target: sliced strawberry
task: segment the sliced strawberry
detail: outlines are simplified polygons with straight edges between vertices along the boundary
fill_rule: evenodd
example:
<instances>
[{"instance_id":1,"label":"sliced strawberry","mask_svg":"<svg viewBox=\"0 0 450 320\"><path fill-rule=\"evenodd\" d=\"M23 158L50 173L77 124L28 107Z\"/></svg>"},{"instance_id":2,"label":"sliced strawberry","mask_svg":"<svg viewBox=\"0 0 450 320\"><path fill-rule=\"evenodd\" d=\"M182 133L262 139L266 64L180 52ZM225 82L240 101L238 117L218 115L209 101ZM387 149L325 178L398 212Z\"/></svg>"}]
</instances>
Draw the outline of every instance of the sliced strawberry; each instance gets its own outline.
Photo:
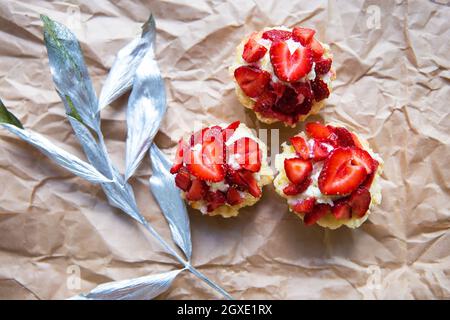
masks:
<instances>
[{"instance_id":1,"label":"sliced strawberry","mask_svg":"<svg viewBox=\"0 0 450 320\"><path fill-rule=\"evenodd\" d=\"M262 94L265 90L270 81L271 77L270 73L257 68L246 66L241 66L235 70L234 75L237 82L246 95L252 98L257 97Z\"/></svg>"},{"instance_id":2,"label":"sliced strawberry","mask_svg":"<svg viewBox=\"0 0 450 320\"><path fill-rule=\"evenodd\" d=\"M291 196L296 195L302 193L311 185L312 181L313 180L309 177L307 177L304 181L299 184L290 183L290 184L283 189L283 191L286 195Z\"/></svg>"},{"instance_id":3,"label":"sliced strawberry","mask_svg":"<svg viewBox=\"0 0 450 320\"><path fill-rule=\"evenodd\" d=\"M354 147L352 150L353 156L352 161L356 164L362 166L366 169L368 175L372 174L378 166L378 162L373 159L368 152L360 148Z\"/></svg>"},{"instance_id":4,"label":"sliced strawberry","mask_svg":"<svg viewBox=\"0 0 450 320\"><path fill-rule=\"evenodd\" d=\"M312 165L311 161L298 158L290 158L284 160L284 167L286 175L291 182L295 184L299 184L303 182L307 178L309 177L312 171Z\"/></svg>"},{"instance_id":5,"label":"sliced strawberry","mask_svg":"<svg viewBox=\"0 0 450 320\"><path fill-rule=\"evenodd\" d=\"M306 28L298 27L294 27L292 33L292 37L294 40L299 42L304 46L308 45L311 41L312 40L315 33L315 30Z\"/></svg>"},{"instance_id":6,"label":"sliced strawberry","mask_svg":"<svg viewBox=\"0 0 450 320\"><path fill-rule=\"evenodd\" d=\"M300 214L304 214L308 213L312 211L315 204L316 199L313 197L309 197L305 199L295 203L292 207L293 211Z\"/></svg>"},{"instance_id":7,"label":"sliced strawberry","mask_svg":"<svg viewBox=\"0 0 450 320\"><path fill-rule=\"evenodd\" d=\"M204 181L198 179L194 179L190 187L188 192L185 194L187 200L192 201L198 201L203 199L207 193L208 187Z\"/></svg>"},{"instance_id":8,"label":"sliced strawberry","mask_svg":"<svg viewBox=\"0 0 450 320\"><path fill-rule=\"evenodd\" d=\"M314 93L314 97L316 101L320 101L325 99L329 97L330 92L329 91L328 86L324 81L317 77L316 77L314 81L311 81L311 86Z\"/></svg>"},{"instance_id":9,"label":"sliced strawberry","mask_svg":"<svg viewBox=\"0 0 450 320\"><path fill-rule=\"evenodd\" d=\"M378 161L377 161L373 159L373 172L367 176L366 180L362 183L361 187L365 187L368 189L370 189L371 186L375 177L379 165Z\"/></svg>"},{"instance_id":10,"label":"sliced strawberry","mask_svg":"<svg viewBox=\"0 0 450 320\"><path fill-rule=\"evenodd\" d=\"M310 122L306 124L305 128L307 133L309 137L319 140L323 141L327 140L331 136L333 132L329 127L322 124L318 122Z\"/></svg>"},{"instance_id":11,"label":"sliced strawberry","mask_svg":"<svg viewBox=\"0 0 450 320\"><path fill-rule=\"evenodd\" d=\"M211 191L206 194L207 207L207 211L210 212L214 211L216 209L221 206L225 204L226 200L226 196L223 192L219 191L211 192Z\"/></svg>"},{"instance_id":12,"label":"sliced strawberry","mask_svg":"<svg viewBox=\"0 0 450 320\"><path fill-rule=\"evenodd\" d=\"M313 146L313 158L315 161L319 161L323 160L327 158L330 152L325 144L317 140L315 140Z\"/></svg>"},{"instance_id":13,"label":"sliced strawberry","mask_svg":"<svg viewBox=\"0 0 450 320\"><path fill-rule=\"evenodd\" d=\"M175 183L178 187L184 191L188 191L191 185L191 182L189 173L185 167L181 167L175 177Z\"/></svg>"},{"instance_id":14,"label":"sliced strawberry","mask_svg":"<svg viewBox=\"0 0 450 320\"><path fill-rule=\"evenodd\" d=\"M243 52L242 57L246 62L251 63L255 62L263 58L267 51L267 50L264 46L260 44L252 37L247 41L247 42L244 47L244 51Z\"/></svg>"},{"instance_id":15,"label":"sliced strawberry","mask_svg":"<svg viewBox=\"0 0 450 320\"><path fill-rule=\"evenodd\" d=\"M323 217L331 212L331 206L327 204L320 203L315 205L312 211L306 214L305 213L304 220L303 220L305 225L309 226L314 224L315 223Z\"/></svg>"},{"instance_id":16,"label":"sliced strawberry","mask_svg":"<svg viewBox=\"0 0 450 320\"><path fill-rule=\"evenodd\" d=\"M178 145L176 153L176 157L173 165L171 169L170 168L170 173L174 174L178 172L183 165L184 150L185 150L187 146L183 139L180 139L178 143Z\"/></svg>"},{"instance_id":17,"label":"sliced strawberry","mask_svg":"<svg viewBox=\"0 0 450 320\"><path fill-rule=\"evenodd\" d=\"M333 130L334 133L337 137L337 144L342 147L350 147L355 146L355 144L352 135L346 128L340 127L334 127Z\"/></svg>"},{"instance_id":18,"label":"sliced strawberry","mask_svg":"<svg viewBox=\"0 0 450 320\"><path fill-rule=\"evenodd\" d=\"M310 155L310 152L309 147L304 138L299 136L295 136L290 138L290 141L296 152L301 158L305 160L309 159Z\"/></svg>"},{"instance_id":19,"label":"sliced strawberry","mask_svg":"<svg viewBox=\"0 0 450 320\"><path fill-rule=\"evenodd\" d=\"M312 51L312 55L315 61L319 60L322 56L324 52L324 49L320 42L314 38L313 38L309 44L309 48L310 47Z\"/></svg>"},{"instance_id":20,"label":"sliced strawberry","mask_svg":"<svg viewBox=\"0 0 450 320\"><path fill-rule=\"evenodd\" d=\"M324 165L318 179L319 188L322 193L328 195L343 195L348 194L357 189L360 184L364 181L367 176L367 171L364 165L354 156L356 148L338 148L333 150L325 161Z\"/></svg>"},{"instance_id":21,"label":"sliced strawberry","mask_svg":"<svg viewBox=\"0 0 450 320\"><path fill-rule=\"evenodd\" d=\"M309 73L312 67L311 49L304 47L298 47L291 56L291 54L288 45L284 42L273 42L270 49L270 56L274 71L276 75L280 80L288 82L295 82Z\"/></svg>"},{"instance_id":22,"label":"sliced strawberry","mask_svg":"<svg viewBox=\"0 0 450 320\"><path fill-rule=\"evenodd\" d=\"M240 123L240 121L239 120L230 124L225 128L222 131L222 135L224 143L225 142L234 134L235 130L239 127Z\"/></svg>"},{"instance_id":23,"label":"sliced strawberry","mask_svg":"<svg viewBox=\"0 0 450 320\"><path fill-rule=\"evenodd\" d=\"M231 148L229 156L233 156L237 163L243 168L247 170L252 172L256 172L260 170L261 166L261 152L258 143L254 140L247 137L239 139L235 141Z\"/></svg>"},{"instance_id":24,"label":"sliced strawberry","mask_svg":"<svg viewBox=\"0 0 450 320\"><path fill-rule=\"evenodd\" d=\"M332 60L330 59L321 59L315 62L315 71L316 75L323 75L327 74L330 70L331 68Z\"/></svg>"},{"instance_id":25,"label":"sliced strawberry","mask_svg":"<svg viewBox=\"0 0 450 320\"><path fill-rule=\"evenodd\" d=\"M231 187L227 190L226 199L227 203L231 205L236 205L242 202L243 199L242 199L240 194L238 190L236 188L232 187Z\"/></svg>"},{"instance_id":26,"label":"sliced strawberry","mask_svg":"<svg viewBox=\"0 0 450 320\"><path fill-rule=\"evenodd\" d=\"M348 203L347 198L343 198L335 201L333 206L332 209L332 213L336 219L340 220L341 219L350 219L352 215L351 208L349 204Z\"/></svg>"},{"instance_id":27,"label":"sliced strawberry","mask_svg":"<svg viewBox=\"0 0 450 320\"><path fill-rule=\"evenodd\" d=\"M257 183L257 182L253 176L253 173L249 171L243 170L238 173L240 177L245 183L248 189L248 192L253 196L257 198L261 196L262 193L260 188Z\"/></svg>"},{"instance_id":28,"label":"sliced strawberry","mask_svg":"<svg viewBox=\"0 0 450 320\"><path fill-rule=\"evenodd\" d=\"M190 146L193 146L197 144L202 144L203 142L203 137L205 132L209 130L209 128L207 127L204 128L192 134L190 138Z\"/></svg>"},{"instance_id":29,"label":"sliced strawberry","mask_svg":"<svg viewBox=\"0 0 450 320\"><path fill-rule=\"evenodd\" d=\"M222 165L223 163L223 147L214 141L209 142L204 142L201 148L191 148L188 153L187 160L187 168L191 174L195 176L200 179L213 182L218 182L224 179L225 173Z\"/></svg>"},{"instance_id":30,"label":"sliced strawberry","mask_svg":"<svg viewBox=\"0 0 450 320\"><path fill-rule=\"evenodd\" d=\"M350 195L348 202L352 210L352 215L354 215L357 217L362 217L365 215L369 208L371 200L371 196L370 193L367 188L363 187L360 187Z\"/></svg>"},{"instance_id":31,"label":"sliced strawberry","mask_svg":"<svg viewBox=\"0 0 450 320\"><path fill-rule=\"evenodd\" d=\"M288 31L283 30L279 30L273 29L274 30L265 31L262 36L263 39L268 39L274 42L282 41L290 39L292 35L292 33Z\"/></svg>"},{"instance_id":32,"label":"sliced strawberry","mask_svg":"<svg viewBox=\"0 0 450 320\"><path fill-rule=\"evenodd\" d=\"M351 133L353 140L354 143L356 147L363 149L364 149L357 136L355 135L357 134Z\"/></svg>"}]
</instances>

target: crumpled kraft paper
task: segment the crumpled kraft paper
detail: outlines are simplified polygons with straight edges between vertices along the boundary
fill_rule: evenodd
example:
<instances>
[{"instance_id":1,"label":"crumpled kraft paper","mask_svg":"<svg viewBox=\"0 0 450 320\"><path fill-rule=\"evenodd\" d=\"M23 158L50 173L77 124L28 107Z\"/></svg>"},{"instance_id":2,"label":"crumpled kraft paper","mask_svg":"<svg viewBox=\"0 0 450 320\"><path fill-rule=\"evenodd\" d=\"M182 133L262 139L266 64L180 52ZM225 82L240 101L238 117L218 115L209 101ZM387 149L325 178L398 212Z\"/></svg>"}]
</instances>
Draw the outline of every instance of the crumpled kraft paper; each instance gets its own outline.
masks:
<instances>
[{"instance_id":1,"label":"crumpled kraft paper","mask_svg":"<svg viewBox=\"0 0 450 320\"><path fill-rule=\"evenodd\" d=\"M166 84L168 111L155 141L169 157L173 157L177 140L190 131L195 120L210 124L240 120L255 129L280 129L280 142L304 127L293 129L259 123L254 115L239 106L227 68L233 60L234 48L244 36L265 26L284 25L288 26L303 25L318 29L318 38L330 44L337 73L335 89L322 112L311 119L340 122L365 137L385 161L382 205L374 209L368 221L358 230L343 228L333 231L304 226L296 217L288 212L286 203L269 186L258 205L244 210L234 219L201 216L199 212L190 209L193 244L193 264L239 299L339 299L379 299L450 298L450 252L449 157L450 39L450 7L446 0L424 1L223 1L184 1L180 0L141 2L78 1L58 2L8 0L0 2L0 94L5 104L19 117L26 127L45 135L60 146L80 157L82 152L73 134L51 80L39 16L43 13L71 28L80 40L92 79L98 93L117 52L137 34L151 10L157 21L157 56ZM88 291L100 283L136 277L174 269L178 266L140 226L108 204L100 189L59 168L39 152L2 130L0 138L0 299L62 299ZM102 127L112 159L123 173L126 130L125 117L126 96L102 112ZM146 159L132 182L143 215L169 240L168 228L148 188L149 164ZM214 298L220 297L185 271L175 281L172 288L160 297L169 299Z\"/></svg>"}]
</instances>

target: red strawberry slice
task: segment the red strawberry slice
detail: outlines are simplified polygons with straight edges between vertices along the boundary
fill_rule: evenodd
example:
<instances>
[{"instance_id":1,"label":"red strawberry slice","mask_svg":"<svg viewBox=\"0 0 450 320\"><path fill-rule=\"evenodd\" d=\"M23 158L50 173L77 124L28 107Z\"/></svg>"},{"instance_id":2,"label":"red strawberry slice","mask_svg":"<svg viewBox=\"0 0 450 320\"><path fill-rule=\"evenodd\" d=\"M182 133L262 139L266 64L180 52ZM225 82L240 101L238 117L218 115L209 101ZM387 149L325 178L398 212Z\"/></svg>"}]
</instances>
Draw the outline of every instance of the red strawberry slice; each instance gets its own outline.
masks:
<instances>
[{"instance_id":1,"label":"red strawberry slice","mask_svg":"<svg viewBox=\"0 0 450 320\"><path fill-rule=\"evenodd\" d=\"M210 129L207 127L206 127L192 134L190 138L190 146L193 146L197 144L202 144L203 142L204 133Z\"/></svg>"},{"instance_id":2,"label":"red strawberry slice","mask_svg":"<svg viewBox=\"0 0 450 320\"><path fill-rule=\"evenodd\" d=\"M226 199L227 203L231 205L236 205L242 202L243 199L242 199L240 194L238 190L236 188L232 187L231 187L227 190Z\"/></svg>"},{"instance_id":3,"label":"red strawberry slice","mask_svg":"<svg viewBox=\"0 0 450 320\"><path fill-rule=\"evenodd\" d=\"M363 187L360 187L350 195L348 202L352 210L352 214L360 218L364 216L368 210L370 205L371 200L371 196L370 193L367 188Z\"/></svg>"},{"instance_id":4,"label":"red strawberry slice","mask_svg":"<svg viewBox=\"0 0 450 320\"><path fill-rule=\"evenodd\" d=\"M247 41L247 42L244 47L244 51L243 52L242 57L246 62L251 63L255 62L263 58L267 51L267 50L264 46L260 44L252 37Z\"/></svg>"},{"instance_id":5,"label":"red strawberry slice","mask_svg":"<svg viewBox=\"0 0 450 320\"><path fill-rule=\"evenodd\" d=\"M330 91L329 93L328 85L322 80L317 77L316 77L314 81L311 81L311 87L314 93L314 97L316 101L320 101L329 97Z\"/></svg>"},{"instance_id":6,"label":"red strawberry slice","mask_svg":"<svg viewBox=\"0 0 450 320\"><path fill-rule=\"evenodd\" d=\"M310 152L309 147L307 143L303 137L298 136L290 137L290 141L296 152L302 159L306 160L310 158Z\"/></svg>"},{"instance_id":7,"label":"red strawberry slice","mask_svg":"<svg viewBox=\"0 0 450 320\"><path fill-rule=\"evenodd\" d=\"M189 173L185 167L181 167L175 177L175 183L178 187L184 191L188 191L191 185L191 182Z\"/></svg>"},{"instance_id":8,"label":"red strawberry slice","mask_svg":"<svg viewBox=\"0 0 450 320\"><path fill-rule=\"evenodd\" d=\"M341 127L334 127L333 130L334 133L337 137L337 144L342 147L350 147L355 146L355 145L352 134L345 128Z\"/></svg>"},{"instance_id":9,"label":"red strawberry slice","mask_svg":"<svg viewBox=\"0 0 450 320\"><path fill-rule=\"evenodd\" d=\"M354 155L356 148L338 148L333 150L325 161L324 165L318 179L319 188L322 193L328 195L343 195L348 194L357 189L360 184L364 181L367 176L367 171L364 164L360 162L361 159Z\"/></svg>"},{"instance_id":10,"label":"red strawberry slice","mask_svg":"<svg viewBox=\"0 0 450 320\"><path fill-rule=\"evenodd\" d=\"M270 52L271 62L273 66L275 74L280 80L288 82L295 82L309 73L312 67L311 49L304 47L298 47L291 56L288 45L284 42L275 42L271 44Z\"/></svg>"},{"instance_id":11,"label":"red strawberry slice","mask_svg":"<svg viewBox=\"0 0 450 320\"><path fill-rule=\"evenodd\" d=\"M367 187L365 188L370 189L371 186L375 177L379 165L378 161L377 161L373 159L373 172L367 176L366 180L363 182L361 186L363 187Z\"/></svg>"},{"instance_id":12,"label":"red strawberry slice","mask_svg":"<svg viewBox=\"0 0 450 320\"><path fill-rule=\"evenodd\" d=\"M200 179L213 182L218 182L223 180L225 173L222 165L223 163L223 146L213 141L209 142L204 142L202 148L191 148L188 153L187 158L187 168L191 174L195 176Z\"/></svg>"},{"instance_id":13,"label":"red strawberry slice","mask_svg":"<svg viewBox=\"0 0 450 320\"><path fill-rule=\"evenodd\" d=\"M298 158L290 158L284 160L284 167L286 175L291 182L295 184L299 184L303 182L307 178L309 177L312 171L312 165L311 161Z\"/></svg>"},{"instance_id":14,"label":"red strawberry slice","mask_svg":"<svg viewBox=\"0 0 450 320\"><path fill-rule=\"evenodd\" d=\"M270 73L254 67L245 66L241 66L235 70L234 75L237 82L246 95L252 98L255 98L262 94L265 90L270 81L271 77Z\"/></svg>"},{"instance_id":15,"label":"red strawberry slice","mask_svg":"<svg viewBox=\"0 0 450 320\"><path fill-rule=\"evenodd\" d=\"M334 201L334 204L332 208L332 213L336 219L340 220L341 219L350 219L352 215L352 211L350 206L348 203L347 198L345 198Z\"/></svg>"},{"instance_id":16,"label":"red strawberry slice","mask_svg":"<svg viewBox=\"0 0 450 320\"><path fill-rule=\"evenodd\" d=\"M184 151L186 149L187 145L184 141L183 139L180 139L178 143L178 145L176 153L176 157L173 165L171 169L170 168L170 173L173 174L177 173L183 165L183 161Z\"/></svg>"},{"instance_id":17,"label":"red strawberry slice","mask_svg":"<svg viewBox=\"0 0 450 320\"><path fill-rule=\"evenodd\" d=\"M306 28L298 27L294 27L292 33L292 37L294 40L299 42L304 46L308 45L311 41L312 40L315 33L315 30Z\"/></svg>"},{"instance_id":18,"label":"red strawberry slice","mask_svg":"<svg viewBox=\"0 0 450 320\"><path fill-rule=\"evenodd\" d=\"M314 207L316 199L313 197L309 197L305 199L295 203L292 207L293 211L300 214L304 214L308 213L312 211Z\"/></svg>"},{"instance_id":19,"label":"red strawberry slice","mask_svg":"<svg viewBox=\"0 0 450 320\"><path fill-rule=\"evenodd\" d=\"M248 189L248 192L253 196L257 198L261 196L262 193L260 188L257 183L257 182L253 176L253 173L249 171L243 170L238 173L240 177L245 183Z\"/></svg>"},{"instance_id":20,"label":"red strawberry slice","mask_svg":"<svg viewBox=\"0 0 450 320\"><path fill-rule=\"evenodd\" d=\"M316 75L323 75L327 74L330 70L331 68L332 60L330 59L323 59L323 58L315 62L315 71Z\"/></svg>"},{"instance_id":21,"label":"red strawberry slice","mask_svg":"<svg viewBox=\"0 0 450 320\"><path fill-rule=\"evenodd\" d=\"M353 154L352 161L355 163L365 168L368 175L372 174L378 166L378 162L377 162L372 158L368 152L362 149L355 147L351 149Z\"/></svg>"},{"instance_id":22,"label":"red strawberry slice","mask_svg":"<svg viewBox=\"0 0 450 320\"><path fill-rule=\"evenodd\" d=\"M265 31L262 36L263 39L268 39L274 42L282 41L290 39L292 35L292 33L288 31L283 30L279 30L273 29L274 30Z\"/></svg>"},{"instance_id":23,"label":"red strawberry slice","mask_svg":"<svg viewBox=\"0 0 450 320\"><path fill-rule=\"evenodd\" d=\"M252 139L245 137L239 139L235 141L231 148L230 156L233 155L236 161L241 167L249 171L254 172L258 172L261 167L261 152L258 143Z\"/></svg>"},{"instance_id":24,"label":"red strawberry slice","mask_svg":"<svg viewBox=\"0 0 450 320\"><path fill-rule=\"evenodd\" d=\"M312 225L322 218L323 217L331 212L331 206L327 204L323 204L321 203L315 205L312 211L304 215L304 224L308 226Z\"/></svg>"},{"instance_id":25,"label":"red strawberry slice","mask_svg":"<svg viewBox=\"0 0 450 320\"><path fill-rule=\"evenodd\" d=\"M351 133L353 140L354 143L356 147L363 149L364 149L357 136L355 135L357 134Z\"/></svg>"},{"instance_id":26,"label":"red strawberry slice","mask_svg":"<svg viewBox=\"0 0 450 320\"><path fill-rule=\"evenodd\" d=\"M324 52L324 49L320 42L314 38L313 38L309 44L309 48L310 47L312 51L312 55L315 61L319 60L322 56Z\"/></svg>"},{"instance_id":27,"label":"red strawberry slice","mask_svg":"<svg viewBox=\"0 0 450 320\"><path fill-rule=\"evenodd\" d=\"M234 134L235 130L239 127L240 123L240 121L239 120L232 123L222 130L222 135L224 143L225 142Z\"/></svg>"},{"instance_id":28,"label":"red strawberry slice","mask_svg":"<svg viewBox=\"0 0 450 320\"><path fill-rule=\"evenodd\" d=\"M188 192L185 194L187 200L192 201L198 201L203 199L207 193L208 187L204 181L198 179L194 179L190 187Z\"/></svg>"},{"instance_id":29,"label":"red strawberry slice","mask_svg":"<svg viewBox=\"0 0 450 320\"><path fill-rule=\"evenodd\" d=\"M319 161L323 160L327 158L330 152L325 144L317 140L315 140L313 146L313 158L315 161Z\"/></svg>"},{"instance_id":30,"label":"red strawberry slice","mask_svg":"<svg viewBox=\"0 0 450 320\"><path fill-rule=\"evenodd\" d=\"M320 140L325 140L329 139L329 138L333 132L329 127L322 124L318 122L310 122L305 125L306 132L311 138L312 138Z\"/></svg>"},{"instance_id":31,"label":"red strawberry slice","mask_svg":"<svg viewBox=\"0 0 450 320\"><path fill-rule=\"evenodd\" d=\"M225 204L226 200L226 196L223 192L219 191L211 192L211 191L206 194L207 207L207 211L210 212L214 211L216 209L221 206Z\"/></svg>"},{"instance_id":32,"label":"red strawberry slice","mask_svg":"<svg viewBox=\"0 0 450 320\"><path fill-rule=\"evenodd\" d=\"M307 189L310 185L312 183L312 179L309 177L307 177L304 181L299 184L290 183L290 184L283 189L283 191L286 195L291 196L296 195L302 193L307 190Z\"/></svg>"}]
</instances>

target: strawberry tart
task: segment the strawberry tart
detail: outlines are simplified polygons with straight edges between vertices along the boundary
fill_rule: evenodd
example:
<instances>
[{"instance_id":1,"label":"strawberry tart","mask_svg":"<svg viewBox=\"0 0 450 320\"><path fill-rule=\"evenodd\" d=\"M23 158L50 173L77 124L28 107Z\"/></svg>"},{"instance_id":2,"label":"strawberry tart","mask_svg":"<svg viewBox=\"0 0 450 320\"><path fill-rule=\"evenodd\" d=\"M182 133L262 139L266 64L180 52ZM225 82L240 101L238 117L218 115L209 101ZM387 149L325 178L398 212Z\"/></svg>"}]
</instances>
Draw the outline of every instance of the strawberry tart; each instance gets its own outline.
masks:
<instances>
[{"instance_id":1,"label":"strawberry tart","mask_svg":"<svg viewBox=\"0 0 450 320\"><path fill-rule=\"evenodd\" d=\"M285 27L274 27L255 32L241 42L237 47L235 64L230 67L230 72L234 77L238 99L245 107L254 110L259 120L265 123L283 122L286 126L294 127L298 121L304 121L309 115L318 113L332 89L331 83L336 77L335 72L332 66L333 58L328 45L322 43L316 39L314 30L300 27L289 28Z\"/></svg>"},{"instance_id":2,"label":"strawberry tart","mask_svg":"<svg viewBox=\"0 0 450 320\"><path fill-rule=\"evenodd\" d=\"M181 189L182 197L194 208L199 210L204 214L228 217L237 216L240 208L253 205L261 198L263 186L272 183L273 173L267 162L267 146L256 137L248 127L237 121L228 125L221 125L208 127L193 133L187 141L181 139L178 144L175 162L170 172L175 175L175 183Z\"/></svg>"},{"instance_id":3,"label":"strawberry tart","mask_svg":"<svg viewBox=\"0 0 450 320\"><path fill-rule=\"evenodd\" d=\"M378 180L382 170L383 160L371 150L367 142L341 126L324 125L317 122L311 122L306 125L306 133L302 133L290 138L290 144L282 143L283 152L276 156L275 163L278 174L274 181L275 188L278 194L287 199L289 209L302 219L305 225L312 225L316 223L320 226L335 229L343 225L352 228L358 228L368 217L370 208L381 202L381 191Z\"/></svg>"}]
</instances>

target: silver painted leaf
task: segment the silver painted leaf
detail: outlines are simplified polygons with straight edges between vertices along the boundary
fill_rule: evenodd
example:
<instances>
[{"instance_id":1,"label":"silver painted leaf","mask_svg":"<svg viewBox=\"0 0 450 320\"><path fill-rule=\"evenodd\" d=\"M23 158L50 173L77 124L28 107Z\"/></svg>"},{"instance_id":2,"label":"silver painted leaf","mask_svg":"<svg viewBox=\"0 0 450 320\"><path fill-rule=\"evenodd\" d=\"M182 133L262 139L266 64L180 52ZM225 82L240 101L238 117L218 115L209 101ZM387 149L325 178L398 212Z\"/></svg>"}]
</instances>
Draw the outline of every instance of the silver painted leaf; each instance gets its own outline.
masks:
<instances>
[{"instance_id":1,"label":"silver painted leaf","mask_svg":"<svg viewBox=\"0 0 450 320\"><path fill-rule=\"evenodd\" d=\"M126 157L126 171L125 176L127 181L132 176L141 161L148 150L158 129L166 110L166 100L164 83L154 57L154 53L151 49L144 57L136 71L133 87L128 103L127 114L127 126Z\"/></svg>"},{"instance_id":2,"label":"silver painted leaf","mask_svg":"<svg viewBox=\"0 0 450 320\"><path fill-rule=\"evenodd\" d=\"M73 128L74 132L80 143L83 148L85 154L90 163L99 171L109 179L113 180L113 176L111 164L109 158L105 149L104 144L98 143L88 128L81 122L73 117L69 115L68 118Z\"/></svg>"},{"instance_id":3,"label":"silver painted leaf","mask_svg":"<svg viewBox=\"0 0 450 320\"><path fill-rule=\"evenodd\" d=\"M189 219L184 201L181 198L179 189L176 187L173 176L170 172L171 164L155 144L150 147L150 154L152 170L152 175L150 178L150 185L151 191L158 203L163 213L169 224L173 240L183 251L188 259L189 261L191 257L192 247Z\"/></svg>"},{"instance_id":4,"label":"silver painted leaf","mask_svg":"<svg viewBox=\"0 0 450 320\"><path fill-rule=\"evenodd\" d=\"M165 292L169 288L176 277L182 270L177 270L169 272L132 279L105 283L98 286L88 293L79 295L71 298L71 300L148 300L152 299Z\"/></svg>"},{"instance_id":5,"label":"silver painted leaf","mask_svg":"<svg viewBox=\"0 0 450 320\"><path fill-rule=\"evenodd\" d=\"M100 122L97 98L89 76L79 44L74 34L67 28L63 25L54 21L47 17L42 15L41 18L44 24L44 39L48 54L51 71L55 85L60 96L68 99L73 110L68 110L76 113L75 117L79 116L82 121L96 132L100 132Z\"/></svg>"},{"instance_id":6,"label":"silver painted leaf","mask_svg":"<svg viewBox=\"0 0 450 320\"><path fill-rule=\"evenodd\" d=\"M47 139L39 134L29 130L25 130L10 124L0 124L5 128L22 139L35 147L62 167L68 170L74 174L93 183L102 183L109 182L112 181L103 175L91 165L85 162L73 155L55 145Z\"/></svg>"},{"instance_id":7,"label":"silver painted leaf","mask_svg":"<svg viewBox=\"0 0 450 320\"><path fill-rule=\"evenodd\" d=\"M141 215L137 206L133 191L130 185L126 182L121 174L113 166L113 175L114 183L105 183L101 185L108 199L108 201L111 205L120 209L140 223L145 225L146 221L145 218Z\"/></svg>"},{"instance_id":8,"label":"silver painted leaf","mask_svg":"<svg viewBox=\"0 0 450 320\"><path fill-rule=\"evenodd\" d=\"M99 98L99 109L104 108L123 94L132 86L136 70L145 54L150 50L152 50L156 32L154 19L152 15L150 15L149 19L142 27L142 33L140 37L135 39L119 51L102 89Z\"/></svg>"}]
</instances>

